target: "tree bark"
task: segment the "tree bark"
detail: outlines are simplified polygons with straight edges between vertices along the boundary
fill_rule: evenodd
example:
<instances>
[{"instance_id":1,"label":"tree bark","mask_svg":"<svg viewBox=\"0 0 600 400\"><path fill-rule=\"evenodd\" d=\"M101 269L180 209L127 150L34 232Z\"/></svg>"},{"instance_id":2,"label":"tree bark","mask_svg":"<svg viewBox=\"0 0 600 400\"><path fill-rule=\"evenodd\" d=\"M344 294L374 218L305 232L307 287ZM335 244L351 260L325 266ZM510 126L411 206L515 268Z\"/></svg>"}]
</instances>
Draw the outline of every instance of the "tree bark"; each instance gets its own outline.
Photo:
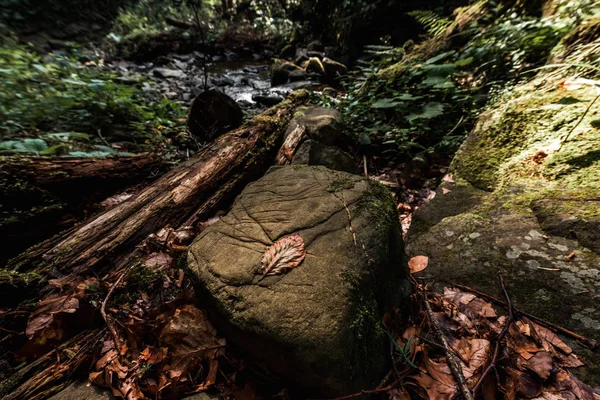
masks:
<instances>
[{"instance_id":1,"label":"tree bark","mask_svg":"<svg viewBox=\"0 0 600 400\"><path fill-rule=\"evenodd\" d=\"M4 250L0 256L0 262L4 261L30 246L55 234L69 227L86 216L91 206L129 185L137 183L157 171L163 163L162 159L154 154L146 153L129 157L85 158L0 157L0 186L3 190L0 196L0 235L3 239Z\"/></svg>"},{"instance_id":2,"label":"tree bark","mask_svg":"<svg viewBox=\"0 0 600 400\"><path fill-rule=\"evenodd\" d=\"M256 117L249 123L220 137L197 155L174 169L130 199L76 227L34 247L8 262L8 269L20 272L35 272L45 278L74 274L94 273L100 275L111 269L120 269L140 255L135 249L146 237L169 224L174 227L193 225L210 217L217 211L227 206L246 184L258 178L272 165L284 132L297 107L308 101L306 91L300 91L291 95L289 99Z\"/></svg>"}]
</instances>

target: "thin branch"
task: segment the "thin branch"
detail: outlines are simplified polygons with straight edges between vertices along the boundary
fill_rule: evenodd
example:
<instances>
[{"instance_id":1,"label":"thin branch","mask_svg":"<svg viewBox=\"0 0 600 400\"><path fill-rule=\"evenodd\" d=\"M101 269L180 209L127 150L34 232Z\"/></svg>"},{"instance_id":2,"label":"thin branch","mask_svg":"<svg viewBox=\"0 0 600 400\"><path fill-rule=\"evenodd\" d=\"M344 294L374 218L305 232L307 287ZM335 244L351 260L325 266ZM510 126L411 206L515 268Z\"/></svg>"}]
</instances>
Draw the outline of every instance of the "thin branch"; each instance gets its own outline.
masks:
<instances>
[{"instance_id":1,"label":"thin branch","mask_svg":"<svg viewBox=\"0 0 600 400\"><path fill-rule=\"evenodd\" d=\"M490 363L484 371L478 381L473 390L473 392L476 396L484 381L488 374L493 370L495 370L496 364L500 350L501 343L504 338L508 332L509 329L514 320L514 309L511 301L507 291L505 287L503 276L498 273L501 286L508 306L508 310L509 314L507 319L502 330L497 339L493 355ZM500 381L496 383L500 386Z\"/></svg>"},{"instance_id":2,"label":"thin branch","mask_svg":"<svg viewBox=\"0 0 600 400\"><path fill-rule=\"evenodd\" d=\"M116 350L119 351L120 343L119 337L115 327L110 321L106 313L106 307L111 297L115 290L119 285L124 278L131 267L130 267L125 270L113 285L109 291L105 299L102 304L101 309L101 314L106 323L112 337L114 344Z\"/></svg>"},{"instance_id":3,"label":"thin branch","mask_svg":"<svg viewBox=\"0 0 600 400\"><path fill-rule=\"evenodd\" d=\"M444 349L447 361L453 376L456 381L461 392L465 400L474 400L474 397L469 389L460 364L454 353L450 348L449 344L433 312L429 303L426 291L425 290L421 291L423 295L425 308L431 325Z\"/></svg>"},{"instance_id":4,"label":"thin branch","mask_svg":"<svg viewBox=\"0 0 600 400\"><path fill-rule=\"evenodd\" d=\"M194 20L200 33L202 45L203 45L203 53L202 51L203 56L202 61L203 59L204 84L204 91L208 90L208 81L207 58L207 49L208 51L205 35L204 29L201 23L200 18L200 9L198 5L194 0L190 0L189 4L192 9L194 13Z\"/></svg>"},{"instance_id":5,"label":"thin branch","mask_svg":"<svg viewBox=\"0 0 600 400\"><path fill-rule=\"evenodd\" d=\"M581 123L592 107L600 97L600 92L590 103L580 118L570 131L567 134L561 142L561 143L557 151L557 152L561 150L563 146L568 140L571 135L575 130Z\"/></svg>"},{"instance_id":6,"label":"thin branch","mask_svg":"<svg viewBox=\"0 0 600 400\"><path fill-rule=\"evenodd\" d=\"M524 316L533 321L552 330L559 332L578 341L581 346L589 349L593 349L597 346L597 342L593 339L587 338L560 326L523 311L513 306L513 310L518 314ZM493 296L470 287L458 284L453 284L453 286L465 291L473 293L497 305L508 308L507 303Z\"/></svg>"}]
</instances>

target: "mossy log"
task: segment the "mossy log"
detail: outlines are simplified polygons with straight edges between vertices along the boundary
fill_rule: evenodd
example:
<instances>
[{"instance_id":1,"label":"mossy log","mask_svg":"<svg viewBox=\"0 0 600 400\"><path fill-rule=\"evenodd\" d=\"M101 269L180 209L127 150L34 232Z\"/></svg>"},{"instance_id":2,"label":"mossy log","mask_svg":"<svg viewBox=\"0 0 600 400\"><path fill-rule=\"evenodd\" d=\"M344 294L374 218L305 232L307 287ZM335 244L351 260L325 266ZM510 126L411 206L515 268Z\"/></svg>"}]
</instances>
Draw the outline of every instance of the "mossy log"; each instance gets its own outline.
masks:
<instances>
[{"instance_id":1,"label":"mossy log","mask_svg":"<svg viewBox=\"0 0 600 400\"><path fill-rule=\"evenodd\" d=\"M34 244L70 227L91 211L90 207L125 187L138 183L160 168L163 163L162 158L154 154L146 153L124 157L88 158L4 157L0 157L0 186L2 190L0 196L0 235L3 239L4 250L0 256L0 262L8 259Z\"/></svg>"},{"instance_id":2,"label":"mossy log","mask_svg":"<svg viewBox=\"0 0 600 400\"><path fill-rule=\"evenodd\" d=\"M139 255L135 249L147 236L168 225L175 227L195 224L214 215L217 211L227 206L243 188L246 184L260 177L272 165L287 125L298 106L304 104L308 97L304 90L291 95L289 99L268 110L241 127L222 136L189 160L175 168L131 198L113 208L94 217L76 227L38 245L8 262L7 269L20 272L34 272L45 277L60 275L94 273L99 275L113 268L120 268Z\"/></svg>"}]
</instances>

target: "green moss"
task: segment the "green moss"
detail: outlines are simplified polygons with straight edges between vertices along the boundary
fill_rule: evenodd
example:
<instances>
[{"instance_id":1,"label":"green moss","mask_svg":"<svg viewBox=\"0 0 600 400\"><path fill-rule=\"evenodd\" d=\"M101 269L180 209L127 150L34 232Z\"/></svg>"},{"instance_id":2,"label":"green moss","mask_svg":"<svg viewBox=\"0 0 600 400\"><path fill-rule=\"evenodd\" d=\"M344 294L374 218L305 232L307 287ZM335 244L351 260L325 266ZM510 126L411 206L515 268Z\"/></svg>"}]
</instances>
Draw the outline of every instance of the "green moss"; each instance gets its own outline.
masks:
<instances>
[{"instance_id":1,"label":"green moss","mask_svg":"<svg viewBox=\"0 0 600 400\"><path fill-rule=\"evenodd\" d=\"M359 212L364 211L368 212L372 221L376 224L378 228L387 230L390 229L398 224L397 212L394 200L392 194L388 188L378 182L373 180L369 180L369 190L365 192L365 193L358 203Z\"/></svg>"}]
</instances>

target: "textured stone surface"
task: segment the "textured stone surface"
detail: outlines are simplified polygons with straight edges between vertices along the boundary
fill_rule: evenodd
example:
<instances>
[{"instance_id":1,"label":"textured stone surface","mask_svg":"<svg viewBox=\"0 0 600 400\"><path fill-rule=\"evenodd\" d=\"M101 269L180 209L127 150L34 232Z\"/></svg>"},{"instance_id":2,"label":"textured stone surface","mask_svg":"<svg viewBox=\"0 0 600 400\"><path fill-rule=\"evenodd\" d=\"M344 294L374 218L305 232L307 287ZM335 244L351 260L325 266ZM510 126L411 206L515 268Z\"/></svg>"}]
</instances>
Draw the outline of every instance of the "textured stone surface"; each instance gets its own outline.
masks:
<instances>
[{"instance_id":1,"label":"textured stone surface","mask_svg":"<svg viewBox=\"0 0 600 400\"><path fill-rule=\"evenodd\" d=\"M356 160L349 154L336 147L323 145L323 144L313 140L307 140L299 148L293 158L292 165L298 164L313 165L321 165L333 170L343 171L351 173L356 172L357 166Z\"/></svg>"},{"instance_id":2,"label":"textured stone surface","mask_svg":"<svg viewBox=\"0 0 600 400\"><path fill-rule=\"evenodd\" d=\"M284 136L286 137L300 125L305 126L307 135L309 138L330 146L336 144L339 140L342 134L343 129L342 116L340 112L334 109L318 107L308 107L297 111L294 118L290 123Z\"/></svg>"},{"instance_id":3,"label":"textured stone surface","mask_svg":"<svg viewBox=\"0 0 600 400\"><path fill-rule=\"evenodd\" d=\"M271 373L283 379L290 386L314 396L337 396L376 386L389 369L387 358L389 345L379 326L379 320L388 306L401 303L410 290L405 263L401 232L391 194L386 188L360 177L319 167L289 166L272 168L263 178L247 187L237 199L230 213L202 233L191 246L188 258L190 268L196 277L198 291L215 317L217 324L228 339L253 355L269 367ZM265 250L277 240L295 234L300 235L305 243L306 257L300 265L285 274L263 277L260 272L260 262Z\"/></svg>"}]
</instances>

